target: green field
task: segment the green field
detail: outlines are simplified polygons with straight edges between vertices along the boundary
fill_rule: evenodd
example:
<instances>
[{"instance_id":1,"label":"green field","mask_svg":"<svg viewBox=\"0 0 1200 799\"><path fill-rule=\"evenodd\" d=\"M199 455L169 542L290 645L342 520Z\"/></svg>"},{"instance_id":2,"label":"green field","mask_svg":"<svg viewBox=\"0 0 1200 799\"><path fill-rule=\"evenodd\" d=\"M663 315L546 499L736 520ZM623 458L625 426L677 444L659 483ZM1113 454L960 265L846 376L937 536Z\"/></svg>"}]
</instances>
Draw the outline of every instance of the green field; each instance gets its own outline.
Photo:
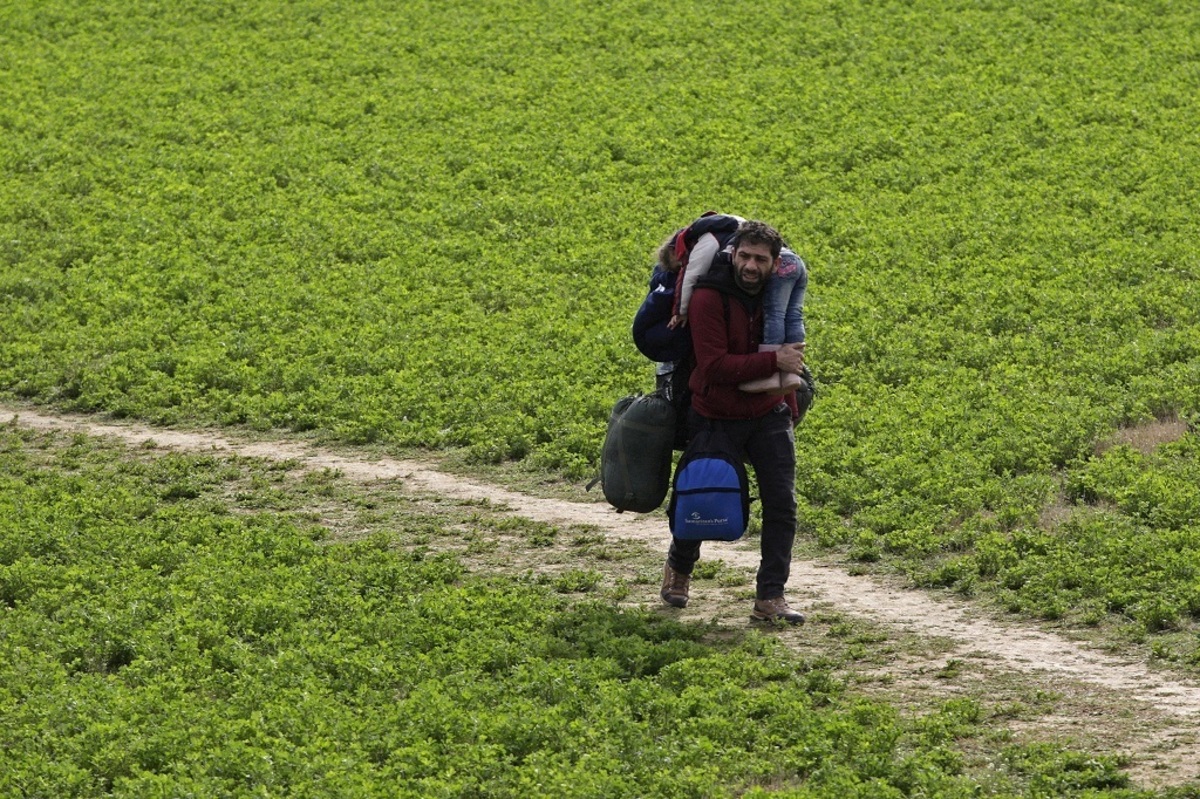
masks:
<instances>
[{"instance_id":1,"label":"green field","mask_svg":"<svg viewBox=\"0 0 1200 799\"><path fill-rule=\"evenodd\" d=\"M1033 691L1016 704L990 690L986 700L966 696L931 702L918 710L863 695L846 673L895 652L886 640L830 616L810 656L793 652L770 634L679 621L616 605L638 571L636 553L616 550L585 530L556 529L510 517L491 506L355 488L330 470L297 474L296 464L217 455L142 454L83 435L39 434L6 424L0 437L0 797L594 797L897 797L1102 797L1144 799L1158 795L1129 788L1125 756L1019 742L1002 720L1052 715L1058 702ZM543 575L496 575L463 567L474 556L497 560L497 531L552 564L557 540L574 567ZM590 566L621 574L614 583ZM1193 797L1185 788L1163 796Z\"/></svg>"},{"instance_id":2,"label":"green field","mask_svg":"<svg viewBox=\"0 0 1200 799\"><path fill-rule=\"evenodd\" d=\"M797 435L803 544L1030 618L1150 646L1162 664L1200 675L1200 222L1194 208L1200 174L1200 17L1188 3L1030 2L675 3L89 2L0 3L0 398L170 425L217 425L311 435L334 443L453 455L476 469L517 468L581 486L595 472L607 413L619 395L652 387L652 369L628 336L658 241L708 208L772 221L809 263L808 353L821 393ZM87 496L114 477L49 461L12 468L0 506L22 518L2 529L5 669L20 661L16 619L53 600L66 616L86 616L84 586L110 579L83 556L69 577L56 572L76 546L41 509L59 502L29 486L64 481ZM313 772L296 772L284 786L165 767L194 756L165 745L121 771L93 752L48 782L8 788L19 796L164 795L303 795ZM131 707L149 699L130 688L142 648L109 650L99 639L64 645L62 686L94 672ZM198 535L283 535L296 568L316 555L278 519L227 527L211 497L180 522ZM679 789L679 795L735 794L751 785L820 792L803 769L781 776L750 765L734 778ZM10 688L0 714L25 725L0 758L56 758ZM341 556L349 582L366 580L377 558L420 583L429 564L395 563L369 547ZM162 501L209 497L202 485L177 498L133 491L117 528L159 518ZM668 659L695 657L684 633L601 613L597 624L633 625L635 638L673 641ZM1000 789L1028 796L1121 788L1105 779L1073 787L1018 780ZM585 609L552 606L534 589L513 613L544 613L551 628ZM449 587L493 598L514 589L458 582L450 560L440 573ZM941 763L945 795L972 795L954 763ZM362 795L381 795L387 769L361 768ZM211 634L246 641L231 609ZM10 431L5 452L25 464L32 444ZM116 612L112 611L134 641L149 620ZM644 775L619 788L659 796L659 784ZM196 542L158 544L188 564ZM899 795L916 795L894 772L878 774ZM490 795L534 795L518 782ZM604 672L626 690L638 675ZM838 761L869 785L862 762ZM313 623L340 630L337 610ZM570 757L578 774L608 773ZM888 750L928 754L923 741Z\"/></svg>"}]
</instances>

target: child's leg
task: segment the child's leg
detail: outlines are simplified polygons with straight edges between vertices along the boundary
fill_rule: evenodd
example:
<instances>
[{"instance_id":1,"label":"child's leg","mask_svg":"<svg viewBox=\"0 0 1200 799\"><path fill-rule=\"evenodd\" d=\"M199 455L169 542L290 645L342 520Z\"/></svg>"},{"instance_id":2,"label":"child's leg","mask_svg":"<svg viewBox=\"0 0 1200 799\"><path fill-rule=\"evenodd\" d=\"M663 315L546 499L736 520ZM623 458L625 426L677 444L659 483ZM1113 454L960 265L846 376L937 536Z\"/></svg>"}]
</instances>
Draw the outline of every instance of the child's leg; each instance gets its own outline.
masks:
<instances>
[{"instance_id":1,"label":"child's leg","mask_svg":"<svg viewBox=\"0 0 1200 799\"><path fill-rule=\"evenodd\" d=\"M770 277L764 290L763 303L764 326L763 339L764 344L782 345L785 341L785 321L791 296L798 277L798 273L782 275L777 272Z\"/></svg>"},{"instance_id":2,"label":"child's leg","mask_svg":"<svg viewBox=\"0 0 1200 799\"><path fill-rule=\"evenodd\" d=\"M770 277L764 289L763 304L764 329L762 343L759 347L760 352L778 349L783 344L784 326L784 319L790 288L789 276L780 276L777 272ZM782 373L776 372L768 377L739 383L739 389L751 393L765 393L778 394L782 393Z\"/></svg>"},{"instance_id":3,"label":"child's leg","mask_svg":"<svg viewBox=\"0 0 1200 799\"><path fill-rule=\"evenodd\" d=\"M803 305L806 291L807 279L806 273L791 284L790 290L785 302L785 307L783 312L784 342L789 343L801 342L805 341L806 334L803 316Z\"/></svg>"},{"instance_id":4,"label":"child's leg","mask_svg":"<svg viewBox=\"0 0 1200 799\"><path fill-rule=\"evenodd\" d=\"M779 268L769 279L764 290L763 306L764 322L763 342L759 351L778 349L785 341L790 343L804 340L802 311L803 299L807 281L807 273L802 260L788 251ZM798 375L780 372L770 378L742 383L739 387L742 391L787 394L803 383Z\"/></svg>"},{"instance_id":5,"label":"child's leg","mask_svg":"<svg viewBox=\"0 0 1200 799\"><path fill-rule=\"evenodd\" d=\"M785 342L790 343L804 342L806 338L803 316L803 304L807 283L807 274L803 266L793 280L789 282L789 290L784 302L782 326ZM792 373L781 374L781 388L785 392L801 389L805 384L799 375Z\"/></svg>"}]
</instances>

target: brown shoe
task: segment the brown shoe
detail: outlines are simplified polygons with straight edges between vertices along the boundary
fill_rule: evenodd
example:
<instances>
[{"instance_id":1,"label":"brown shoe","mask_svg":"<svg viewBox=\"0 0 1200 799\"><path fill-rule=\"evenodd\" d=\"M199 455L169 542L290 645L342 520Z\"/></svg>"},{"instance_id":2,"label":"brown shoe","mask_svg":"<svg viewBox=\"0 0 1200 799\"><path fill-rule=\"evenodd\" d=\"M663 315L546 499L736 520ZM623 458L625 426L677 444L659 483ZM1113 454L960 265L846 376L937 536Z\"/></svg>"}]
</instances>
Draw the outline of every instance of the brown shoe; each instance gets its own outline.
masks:
<instances>
[{"instance_id":1,"label":"brown shoe","mask_svg":"<svg viewBox=\"0 0 1200 799\"><path fill-rule=\"evenodd\" d=\"M751 621L766 622L784 622L794 625L804 624L805 616L801 613L790 609L784 597L780 596L772 599L760 599L755 601L751 617Z\"/></svg>"},{"instance_id":2,"label":"brown shoe","mask_svg":"<svg viewBox=\"0 0 1200 799\"><path fill-rule=\"evenodd\" d=\"M676 571L668 563L664 565L664 573L662 587L660 593L663 600L672 607L683 608L687 606L689 595L690 576Z\"/></svg>"}]
</instances>

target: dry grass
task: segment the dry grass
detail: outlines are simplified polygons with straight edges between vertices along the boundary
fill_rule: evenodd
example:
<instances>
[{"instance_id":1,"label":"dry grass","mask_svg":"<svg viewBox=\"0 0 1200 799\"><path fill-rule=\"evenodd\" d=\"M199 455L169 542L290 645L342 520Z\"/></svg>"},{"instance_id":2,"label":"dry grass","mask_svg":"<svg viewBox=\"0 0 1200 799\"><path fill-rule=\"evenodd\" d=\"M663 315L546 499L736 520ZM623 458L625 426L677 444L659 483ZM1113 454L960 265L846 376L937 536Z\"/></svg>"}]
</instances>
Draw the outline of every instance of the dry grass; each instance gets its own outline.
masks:
<instances>
[{"instance_id":1,"label":"dry grass","mask_svg":"<svg viewBox=\"0 0 1200 799\"><path fill-rule=\"evenodd\" d=\"M1151 421L1119 429L1111 438L1097 446L1097 455L1114 446L1125 445L1143 454L1150 454L1161 445L1178 441L1189 432L1190 425L1185 421L1173 416L1164 419Z\"/></svg>"}]
</instances>

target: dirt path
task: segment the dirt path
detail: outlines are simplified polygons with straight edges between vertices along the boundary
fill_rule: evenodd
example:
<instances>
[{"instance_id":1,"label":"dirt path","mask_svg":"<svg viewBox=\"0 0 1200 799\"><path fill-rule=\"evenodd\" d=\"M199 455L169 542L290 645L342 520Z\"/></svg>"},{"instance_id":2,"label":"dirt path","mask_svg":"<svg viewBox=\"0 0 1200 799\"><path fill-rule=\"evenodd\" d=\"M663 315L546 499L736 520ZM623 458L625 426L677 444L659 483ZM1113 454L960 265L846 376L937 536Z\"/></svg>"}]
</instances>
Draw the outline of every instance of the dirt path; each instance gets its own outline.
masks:
<instances>
[{"instance_id":1,"label":"dirt path","mask_svg":"<svg viewBox=\"0 0 1200 799\"><path fill-rule=\"evenodd\" d=\"M874 578L850 575L837 568L803 560L793 562L791 598L796 606L826 605L884 626L924 637L936 637L950 641L944 662L969 658L1016 672L1033 673L1052 685L1068 680L1094 693L1098 715L1119 695L1131 707L1138 704L1147 715L1169 718L1170 733L1156 732L1140 743L1142 747L1170 751L1151 758L1167 784L1200 777L1200 685L1176 679L1150 669L1142 662L1102 653L1042 630L989 618L971 605L889 586ZM294 442L246 442L215 433L152 428L136 424L100 422L86 417L54 416L39 411L0 406L0 422L16 417L19 425L35 429L85 432L90 435L113 437L137 445L150 441L160 448L188 451L224 451L250 457L294 460L307 469L337 469L349 479L360 481L395 480L409 488L455 499L487 500L509 506L515 514L552 524L587 524L614 536L662 547L665 521L659 516L619 515L606 504L538 498L440 472L421 462L384 458L360 460ZM720 545L719 557L733 567L756 568L758 553L747 545Z\"/></svg>"}]
</instances>

